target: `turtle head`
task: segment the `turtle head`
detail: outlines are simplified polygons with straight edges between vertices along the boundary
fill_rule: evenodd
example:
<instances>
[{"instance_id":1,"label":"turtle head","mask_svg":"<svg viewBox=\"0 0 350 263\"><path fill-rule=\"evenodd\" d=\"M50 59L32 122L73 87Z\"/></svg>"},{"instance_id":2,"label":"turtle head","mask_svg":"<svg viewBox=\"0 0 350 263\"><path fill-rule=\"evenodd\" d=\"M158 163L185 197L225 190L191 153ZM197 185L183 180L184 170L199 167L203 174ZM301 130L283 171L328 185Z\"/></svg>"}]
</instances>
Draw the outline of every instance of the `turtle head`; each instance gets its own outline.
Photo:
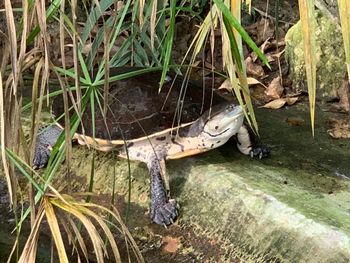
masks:
<instances>
[{"instance_id":1,"label":"turtle head","mask_svg":"<svg viewBox=\"0 0 350 263\"><path fill-rule=\"evenodd\" d=\"M212 108L211 111L209 110L205 117L207 118L202 131L203 135L206 137L215 139L223 137L227 137L229 138L238 132L243 123L244 117L243 112L241 107L233 104L224 103Z\"/></svg>"},{"instance_id":2,"label":"turtle head","mask_svg":"<svg viewBox=\"0 0 350 263\"><path fill-rule=\"evenodd\" d=\"M192 137L199 136L208 141L212 141L219 142L220 140L220 145L224 144L229 138L236 134L241 127L243 123L244 117L243 111L241 107L230 103L224 103L215 106L210 109L201 116L196 122L191 125L190 130L188 135Z\"/></svg>"}]
</instances>

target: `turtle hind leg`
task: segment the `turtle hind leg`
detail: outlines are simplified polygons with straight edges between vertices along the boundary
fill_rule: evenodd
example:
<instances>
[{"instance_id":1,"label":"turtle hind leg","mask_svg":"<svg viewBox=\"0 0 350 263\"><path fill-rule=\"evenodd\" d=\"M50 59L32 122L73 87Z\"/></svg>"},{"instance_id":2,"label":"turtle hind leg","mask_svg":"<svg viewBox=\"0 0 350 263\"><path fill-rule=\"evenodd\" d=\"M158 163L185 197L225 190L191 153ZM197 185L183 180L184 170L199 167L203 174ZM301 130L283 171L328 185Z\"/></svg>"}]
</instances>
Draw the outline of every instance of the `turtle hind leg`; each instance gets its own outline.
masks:
<instances>
[{"instance_id":1,"label":"turtle hind leg","mask_svg":"<svg viewBox=\"0 0 350 263\"><path fill-rule=\"evenodd\" d=\"M245 155L249 155L253 158L255 158L262 159L267 157L271 154L269 148L263 145L258 144L257 140L255 140L253 133L249 131L249 130L246 125L242 125L237 134L237 146L240 151Z\"/></svg>"},{"instance_id":2,"label":"turtle hind leg","mask_svg":"<svg viewBox=\"0 0 350 263\"><path fill-rule=\"evenodd\" d=\"M41 168L47 165L51 152L52 149L60 135L62 131L62 129L56 125L51 125L53 126L46 127L43 131L38 134L36 141L35 149L33 159L33 167L34 169Z\"/></svg>"},{"instance_id":3,"label":"turtle hind leg","mask_svg":"<svg viewBox=\"0 0 350 263\"><path fill-rule=\"evenodd\" d=\"M150 172L151 178L151 187L150 191L151 199L150 210L150 214L151 220L157 224L162 225L169 225L173 223L177 217L178 213L176 203L174 199L169 200L166 191L162 175L163 174L162 169L161 163L157 157L152 157L148 163L148 167Z\"/></svg>"}]
</instances>

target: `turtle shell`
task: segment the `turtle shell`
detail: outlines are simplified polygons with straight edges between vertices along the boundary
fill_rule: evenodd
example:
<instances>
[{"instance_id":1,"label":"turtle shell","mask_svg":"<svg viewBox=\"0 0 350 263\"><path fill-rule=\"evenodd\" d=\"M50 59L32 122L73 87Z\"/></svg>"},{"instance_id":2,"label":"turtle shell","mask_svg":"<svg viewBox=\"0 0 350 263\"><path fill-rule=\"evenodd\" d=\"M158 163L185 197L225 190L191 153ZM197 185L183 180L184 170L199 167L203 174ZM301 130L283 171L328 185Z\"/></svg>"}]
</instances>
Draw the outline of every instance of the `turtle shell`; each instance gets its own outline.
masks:
<instances>
[{"instance_id":1,"label":"turtle shell","mask_svg":"<svg viewBox=\"0 0 350 263\"><path fill-rule=\"evenodd\" d=\"M95 111L93 116L91 112L91 104L86 105L82 118L82 123L78 129L77 134L82 133L82 126L83 124L85 136L93 137L92 123L94 117L95 125L95 138L101 140L106 140L121 143L125 140L134 140L168 131L171 129L175 129L181 125L182 127L188 125L197 119L208 109L212 106L225 101L222 97L212 92L211 89L205 89L191 82L187 86L183 84L183 79L174 75L168 78L159 93L159 83L161 76L161 72L151 72L123 80L110 83L109 88L107 108L107 112L105 118L103 115L103 87L100 88L101 97L94 99ZM60 116L64 113L63 100L62 96L57 96L53 102L52 111L54 116ZM135 68L114 68L111 74L115 75L135 70ZM61 126L64 126L64 118L60 118L58 122ZM75 112L71 109L70 115Z\"/></svg>"}]
</instances>

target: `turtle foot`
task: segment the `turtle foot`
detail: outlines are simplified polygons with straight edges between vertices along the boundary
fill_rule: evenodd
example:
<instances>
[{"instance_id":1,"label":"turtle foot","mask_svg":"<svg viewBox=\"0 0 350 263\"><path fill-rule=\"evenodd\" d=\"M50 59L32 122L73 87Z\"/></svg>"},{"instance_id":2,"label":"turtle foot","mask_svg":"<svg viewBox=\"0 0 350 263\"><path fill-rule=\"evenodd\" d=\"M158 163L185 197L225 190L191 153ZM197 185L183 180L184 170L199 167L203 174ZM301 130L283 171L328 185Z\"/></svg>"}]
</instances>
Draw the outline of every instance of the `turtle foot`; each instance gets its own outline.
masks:
<instances>
[{"instance_id":1,"label":"turtle foot","mask_svg":"<svg viewBox=\"0 0 350 263\"><path fill-rule=\"evenodd\" d=\"M51 154L52 149L56 142L59 137L59 136L62 131L62 129L57 126L52 126L45 128L37 137L33 160L33 168L35 169L42 168L47 165L49 159Z\"/></svg>"},{"instance_id":2,"label":"turtle foot","mask_svg":"<svg viewBox=\"0 0 350 263\"><path fill-rule=\"evenodd\" d=\"M33 161L33 167L34 169L38 169L42 168L47 165L51 152L50 148L47 144L46 148L44 145L37 145L35 149L35 151Z\"/></svg>"},{"instance_id":3,"label":"turtle foot","mask_svg":"<svg viewBox=\"0 0 350 263\"><path fill-rule=\"evenodd\" d=\"M262 145L260 146L253 147L249 154L250 154L251 157L254 158L262 159L268 157L270 155L270 151L268 147Z\"/></svg>"},{"instance_id":4,"label":"turtle foot","mask_svg":"<svg viewBox=\"0 0 350 263\"><path fill-rule=\"evenodd\" d=\"M150 216L152 221L157 224L166 226L171 224L175 221L176 217L177 219L178 213L175 199L170 199L169 201L152 209L151 207L151 211Z\"/></svg>"}]
</instances>

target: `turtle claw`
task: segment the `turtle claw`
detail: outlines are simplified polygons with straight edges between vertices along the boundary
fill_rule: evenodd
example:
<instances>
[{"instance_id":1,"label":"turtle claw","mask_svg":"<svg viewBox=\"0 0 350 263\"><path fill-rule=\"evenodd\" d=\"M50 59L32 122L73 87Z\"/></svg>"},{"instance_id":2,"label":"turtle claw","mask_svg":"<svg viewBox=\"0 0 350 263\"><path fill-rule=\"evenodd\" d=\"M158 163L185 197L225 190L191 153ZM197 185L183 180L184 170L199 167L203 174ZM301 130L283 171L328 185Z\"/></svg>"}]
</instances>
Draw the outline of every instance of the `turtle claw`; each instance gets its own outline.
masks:
<instances>
[{"instance_id":1,"label":"turtle claw","mask_svg":"<svg viewBox=\"0 0 350 263\"><path fill-rule=\"evenodd\" d=\"M33 168L36 169L40 169L44 167L48 162L51 152L49 149L49 147L44 147L46 146L38 143L35 149L33 161Z\"/></svg>"},{"instance_id":2,"label":"turtle claw","mask_svg":"<svg viewBox=\"0 0 350 263\"><path fill-rule=\"evenodd\" d=\"M268 157L270 155L270 151L268 147L262 145L260 146L253 147L249 154L252 158L256 158L261 159Z\"/></svg>"},{"instance_id":3,"label":"turtle claw","mask_svg":"<svg viewBox=\"0 0 350 263\"><path fill-rule=\"evenodd\" d=\"M172 199L168 201L170 202L165 203L162 205L158 206L151 211L151 219L154 223L167 226L174 223L174 221L177 217L178 215L176 201Z\"/></svg>"}]
</instances>

